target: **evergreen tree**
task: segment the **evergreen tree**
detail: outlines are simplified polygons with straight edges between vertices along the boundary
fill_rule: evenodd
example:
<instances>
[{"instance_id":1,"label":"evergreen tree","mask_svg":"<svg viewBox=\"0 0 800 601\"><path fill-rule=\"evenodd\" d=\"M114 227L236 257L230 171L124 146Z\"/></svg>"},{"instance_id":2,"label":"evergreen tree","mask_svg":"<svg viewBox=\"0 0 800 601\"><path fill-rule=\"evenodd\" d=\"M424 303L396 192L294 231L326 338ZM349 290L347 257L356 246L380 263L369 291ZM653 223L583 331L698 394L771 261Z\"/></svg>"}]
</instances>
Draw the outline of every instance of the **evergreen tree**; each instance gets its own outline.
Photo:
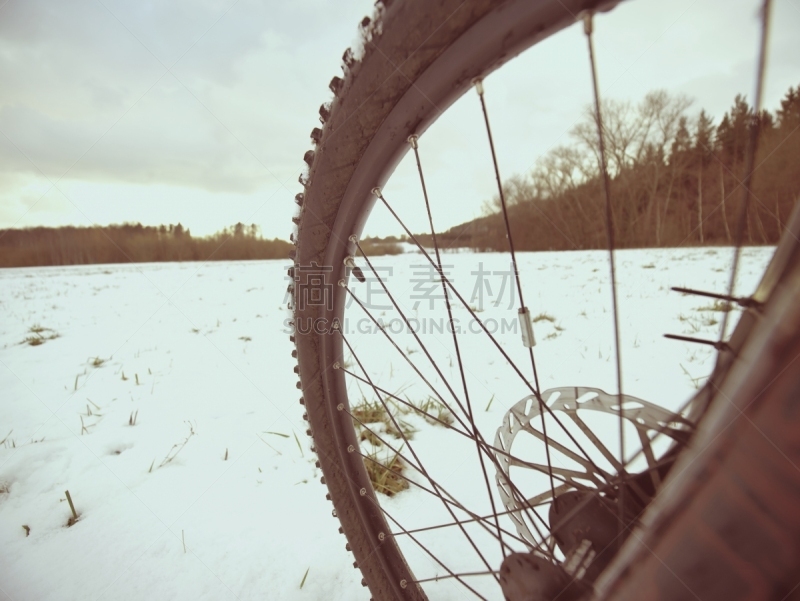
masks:
<instances>
[{"instance_id":1,"label":"evergreen tree","mask_svg":"<svg viewBox=\"0 0 800 601\"><path fill-rule=\"evenodd\" d=\"M800 85L796 88L790 87L784 99L781 100L781 106L776 113L778 127L786 134L800 126Z\"/></svg>"}]
</instances>

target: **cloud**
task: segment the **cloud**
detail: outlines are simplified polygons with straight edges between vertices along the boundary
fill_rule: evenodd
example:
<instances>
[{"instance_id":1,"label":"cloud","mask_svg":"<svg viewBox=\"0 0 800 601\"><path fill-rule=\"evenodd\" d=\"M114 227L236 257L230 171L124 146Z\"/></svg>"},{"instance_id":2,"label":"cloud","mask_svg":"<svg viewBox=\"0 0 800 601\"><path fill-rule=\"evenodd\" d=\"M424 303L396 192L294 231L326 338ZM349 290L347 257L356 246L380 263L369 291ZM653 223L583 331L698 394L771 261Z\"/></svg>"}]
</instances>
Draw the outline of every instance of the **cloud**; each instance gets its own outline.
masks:
<instances>
[{"instance_id":1,"label":"cloud","mask_svg":"<svg viewBox=\"0 0 800 601\"><path fill-rule=\"evenodd\" d=\"M281 192L257 213L266 234L283 235L294 205L277 203L277 197L289 199L301 188L296 182L320 104L331 98L326 84L340 71L341 52L357 39L357 23L372 10L372 0L296 0L289 2L250 0L142 0L9 0L0 12L0 228L14 224L55 181L93 220L167 222L188 211L184 222L207 232L245 218L277 190ZM751 93L757 25L755 0L732 0L723 9L709 0L636 0L598 17L596 48L604 96L638 100L655 87L688 94L719 118L738 92ZM551 145L561 143L583 106L591 100L585 41L579 25L545 42L487 79L487 91L503 177L526 172ZM468 218L495 189L476 100L473 94L456 105L423 138L428 186L444 199L440 228ZM795 34L800 27L800 12L795 1L775 3L766 105L772 109L789 86L799 84ZM45 218L50 223L86 220L58 191L51 191L25 218L26 225ZM415 169L401 170L397 194L417 206L419 186ZM394 233L389 223L379 233Z\"/></svg>"},{"instance_id":2,"label":"cloud","mask_svg":"<svg viewBox=\"0 0 800 601\"><path fill-rule=\"evenodd\" d=\"M326 95L321 83L327 79L306 59L319 39L310 38L306 45L295 42L302 31L321 27L332 6L315 15L316 2L302 2L290 8L278 3L189 1L128 3L108 0L87 2L51 2L38 0L28 3L9 3L0 22L0 78L5 82L0 98L0 181L23 172L42 173L54 180L60 177L103 182L181 185L210 191L251 192L270 182L284 181L301 170L306 134L313 127L316 108ZM326 66L337 60L334 55L318 63Z\"/></svg>"}]
</instances>

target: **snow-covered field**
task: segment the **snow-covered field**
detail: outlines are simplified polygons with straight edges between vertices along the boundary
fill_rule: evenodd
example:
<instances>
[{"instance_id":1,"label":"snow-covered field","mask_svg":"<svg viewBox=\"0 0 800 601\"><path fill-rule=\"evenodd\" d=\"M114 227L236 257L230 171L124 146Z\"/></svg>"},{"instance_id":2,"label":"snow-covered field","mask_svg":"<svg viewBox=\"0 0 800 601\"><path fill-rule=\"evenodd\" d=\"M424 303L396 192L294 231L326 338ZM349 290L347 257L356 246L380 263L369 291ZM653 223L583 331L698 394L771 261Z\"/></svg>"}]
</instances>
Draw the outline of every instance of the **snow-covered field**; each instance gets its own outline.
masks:
<instances>
[{"instance_id":1,"label":"snow-covered field","mask_svg":"<svg viewBox=\"0 0 800 601\"><path fill-rule=\"evenodd\" d=\"M0 580L0 598L13 600L122 599L368 599L330 511L306 435L285 325L286 261L196 264L112 265L0 270ZM727 284L730 249L622 250L618 255L625 392L673 408L681 404L709 372L714 358L710 348L663 339L664 332L715 339L720 315L706 299L669 292L670 285L724 291ZM537 368L542 389L574 384L616 391L606 252L521 253L524 296L533 316L546 315L535 323ZM491 438L507 409L526 394L482 336L471 331L468 313L456 308L465 330L460 336L469 384L481 429ZM444 255L457 286L485 319L515 320L508 289L496 307L502 275L492 275L483 299L476 297L476 270L508 271L507 256L460 253ZM408 394L415 385L402 360L368 324L358 324L359 308L351 307L348 337L378 386ZM375 266L393 267L389 283L404 293L404 306L421 320L429 300L412 297L425 287L417 281L422 257L410 254L374 259ZM464 479L460 452L442 452L441 428L411 419L421 449L436 450L443 483L457 490ZM738 291L751 292L769 257L771 248L745 249ZM426 338L451 382L456 382L449 334L435 331ZM386 502L389 512L420 513L425 499L421 491L406 491ZM495 334L511 357L526 366L518 329ZM80 519L72 526L65 490L69 491ZM416 360L410 337L401 335L401 347ZM392 309L375 309L385 321L393 319ZM367 287L353 283L353 291L366 297ZM387 298L375 296L371 303L387 305Z\"/></svg>"}]
</instances>

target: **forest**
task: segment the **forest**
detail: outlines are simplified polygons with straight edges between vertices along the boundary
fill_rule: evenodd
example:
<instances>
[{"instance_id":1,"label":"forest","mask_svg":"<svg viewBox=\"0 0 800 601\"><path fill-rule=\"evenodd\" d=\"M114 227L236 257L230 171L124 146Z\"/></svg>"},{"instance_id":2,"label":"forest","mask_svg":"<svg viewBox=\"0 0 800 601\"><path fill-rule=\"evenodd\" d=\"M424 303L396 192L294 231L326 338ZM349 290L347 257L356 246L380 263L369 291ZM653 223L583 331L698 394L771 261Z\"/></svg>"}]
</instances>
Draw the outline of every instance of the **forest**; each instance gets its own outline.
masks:
<instances>
[{"instance_id":1,"label":"forest","mask_svg":"<svg viewBox=\"0 0 800 601\"><path fill-rule=\"evenodd\" d=\"M239 223L208 237L194 237L181 224L165 226L144 226L139 223L119 225L82 227L42 227L0 230L0 267L8 267L143 262L271 259L286 259L292 246L289 242L277 239L264 239L260 235L258 226Z\"/></svg>"},{"instance_id":2,"label":"forest","mask_svg":"<svg viewBox=\"0 0 800 601\"><path fill-rule=\"evenodd\" d=\"M759 245L776 243L800 194L800 86L789 89L774 114L765 109L756 114L741 94L716 125L704 110L689 117L690 99L661 90L650 92L639 104L607 99L601 107L617 247L664 247L733 244L744 196L746 152L751 134L757 141L749 207L744 225L744 244ZM514 176L503 183L514 244L517 250L597 249L607 247L605 196L599 166L599 144L593 107L588 107L570 133L571 143L551 149L528 174ZM468 247L483 251L508 249L499 196L484 204L484 216L437 235L442 247ZM429 234L419 240L430 245Z\"/></svg>"},{"instance_id":3,"label":"forest","mask_svg":"<svg viewBox=\"0 0 800 601\"><path fill-rule=\"evenodd\" d=\"M659 90L650 93L638 103L608 99L601 105L616 247L629 248L734 244L739 222L743 223L745 245L776 244L800 194L800 86L788 90L774 113L764 109L757 114L739 94L717 125L704 110L690 117L691 99ZM208 237L194 237L181 224L155 226L128 223L108 226L10 229L0 230L0 267L170 261L286 259L293 246L284 240L262 238L257 226L238 223ZM519 250L558 250L607 248L606 209L596 123L593 108L589 106L570 132L571 143L553 148L528 173L508 178L503 187L515 249ZM477 251L502 251L508 249L499 196L484 204L484 216L437 234L441 248L471 248ZM757 141L747 220L741 222L747 150L751 136ZM402 253L398 238L364 238L363 245L371 255ZM431 234L416 236L422 245L431 246Z\"/></svg>"}]
</instances>

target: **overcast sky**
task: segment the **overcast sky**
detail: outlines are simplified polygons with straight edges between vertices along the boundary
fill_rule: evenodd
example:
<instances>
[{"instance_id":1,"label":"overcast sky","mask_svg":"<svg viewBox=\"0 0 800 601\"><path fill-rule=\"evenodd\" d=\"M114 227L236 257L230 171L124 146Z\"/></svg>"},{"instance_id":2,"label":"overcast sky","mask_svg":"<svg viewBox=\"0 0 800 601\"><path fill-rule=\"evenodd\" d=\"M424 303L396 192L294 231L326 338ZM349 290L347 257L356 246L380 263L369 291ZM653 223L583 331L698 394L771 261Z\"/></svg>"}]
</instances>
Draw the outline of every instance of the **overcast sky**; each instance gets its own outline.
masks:
<instances>
[{"instance_id":1,"label":"overcast sky","mask_svg":"<svg viewBox=\"0 0 800 601\"><path fill-rule=\"evenodd\" d=\"M259 224L265 236L287 238L299 176L319 105L331 98L326 84L338 73L342 51L357 41L357 23L373 9L371 0L296 0L289 2L242 0L187 0L127 2L112 0L7 0L0 10L0 228L66 224L85 225L138 221L144 224L182 223L195 234L206 235L238 221ZM694 98L692 113L704 108L718 120L739 92L752 99L758 0L636 0L597 18L596 47L602 96L637 101L657 87ZM567 133L591 98L587 55L581 27L575 26L537 46L486 80L486 93L503 176L526 172L551 147L568 142ZM482 202L496 192L477 97L469 92L422 137L420 144L438 230L478 215ZM790 85L800 85L800 0L775 0L764 108L774 109ZM414 230L421 230L418 181L407 160L384 191L402 207ZM366 232L384 235L394 231L386 216L376 213Z\"/></svg>"}]
</instances>

